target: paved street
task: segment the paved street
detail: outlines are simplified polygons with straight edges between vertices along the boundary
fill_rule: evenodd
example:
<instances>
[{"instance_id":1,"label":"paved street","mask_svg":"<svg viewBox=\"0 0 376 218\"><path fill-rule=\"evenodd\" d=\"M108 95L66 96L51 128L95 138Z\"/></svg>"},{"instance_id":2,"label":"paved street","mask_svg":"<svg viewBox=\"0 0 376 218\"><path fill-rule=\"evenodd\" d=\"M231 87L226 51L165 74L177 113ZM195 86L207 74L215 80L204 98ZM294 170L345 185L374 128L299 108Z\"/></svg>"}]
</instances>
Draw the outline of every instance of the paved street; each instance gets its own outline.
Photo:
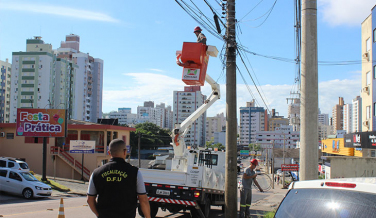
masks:
<instances>
[{"instance_id":1,"label":"paved street","mask_svg":"<svg viewBox=\"0 0 376 218\"><path fill-rule=\"evenodd\" d=\"M57 178L57 182L70 188L72 190L68 193L62 193L54 190L51 198L26 200L19 196L15 196L4 193L0 193L0 214L4 217L12 217L17 218L30 217L47 218L57 216L60 202L60 198L64 198L64 204L65 216L68 218L76 218L95 217L92 213L86 202L86 193L88 182L86 182ZM287 191L276 185L276 189L261 193L256 190L253 191L252 205L251 208L252 213L255 218L263 214L267 211L275 209L283 198ZM189 210L180 213L172 214L167 211L163 211L160 209L156 217L182 218L186 218L190 217ZM221 207L212 206L210 218L224 217ZM246 168L249 164L249 159L241 160ZM238 192L238 206L239 208L240 195ZM260 183L266 182L260 179ZM241 176L238 174L238 181ZM136 217L141 218L138 214ZM50 176L49 179L53 179Z\"/></svg>"}]
</instances>

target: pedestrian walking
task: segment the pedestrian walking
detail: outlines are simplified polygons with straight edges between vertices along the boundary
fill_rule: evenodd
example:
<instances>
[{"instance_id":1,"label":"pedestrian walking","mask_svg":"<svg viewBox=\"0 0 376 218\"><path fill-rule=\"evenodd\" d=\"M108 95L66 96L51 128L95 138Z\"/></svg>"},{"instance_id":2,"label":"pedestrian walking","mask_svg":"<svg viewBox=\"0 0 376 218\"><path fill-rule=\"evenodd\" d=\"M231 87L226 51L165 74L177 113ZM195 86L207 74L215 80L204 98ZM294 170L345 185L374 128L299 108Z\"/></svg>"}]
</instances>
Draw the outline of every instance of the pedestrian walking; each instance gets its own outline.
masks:
<instances>
[{"instance_id":1,"label":"pedestrian walking","mask_svg":"<svg viewBox=\"0 0 376 218\"><path fill-rule=\"evenodd\" d=\"M256 179L257 174L256 174L254 170L258 164L258 162L255 158L250 161L251 165L244 170L244 173L242 179L242 188L240 192L241 199L240 200L240 218L249 218L250 216L249 207L250 209L252 198L252 182L254 182L257 187L258 187L260 192L263 192L263 190L260 186Z\"/></svg>"},{"instance_id":2,"label":"pedestrian walking","mask_svg":"<svg viewBox=\"0 0 376 218\"><path fill-rule=\"evenodd\" d=\"M198 43L202 43L206 45L206 41L207 41L206 37L202 32L201 34L202 29L198 26L196 28L195 26L194 33L195 33L197 37L197 41Z\"/></svg>"},{"instance_id":3,"label":"pedestrian walking","mask_svg":"<svg viewBox=\"0 0 376 218\"><path fill-rule=\"evenodd\" d=\"M280 176L278 175L277 181L278 179L278 185L280 182Z\"/></svg>"},{"instance_id":4,"label":"pedestrian walking","mask_svg":"<svg viewBox=\"0 0 376 218\"><path fill-rule=\"evenodd\" d=\"M87 196L87 201L90 208L95 215L99 218L132 218L136 217L137 197L145 218L150 218L150 207L142 176L139 170L125 161L127 153L125 142L119 139L113 139L109 145L109 154L112 158L108 163L94 170L90 178Z\"/></svg>"}]
</instances>

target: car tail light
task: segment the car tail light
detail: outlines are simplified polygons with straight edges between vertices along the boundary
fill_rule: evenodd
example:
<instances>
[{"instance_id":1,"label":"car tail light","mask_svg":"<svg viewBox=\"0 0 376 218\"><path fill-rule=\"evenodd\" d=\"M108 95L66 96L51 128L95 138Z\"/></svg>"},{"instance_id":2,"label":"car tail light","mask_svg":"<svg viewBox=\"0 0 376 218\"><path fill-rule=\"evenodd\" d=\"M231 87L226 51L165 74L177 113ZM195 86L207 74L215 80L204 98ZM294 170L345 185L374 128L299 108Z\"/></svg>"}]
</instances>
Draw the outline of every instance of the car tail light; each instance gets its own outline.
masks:
<instances>
[{"instance_id":1,"label":"car tail light","mask_svg":"<svg viewBox=\"0 0 376 218\"><path fill-rule=\"evenodd\" d=\"M197 198L200 196L200 192L199 191L195 191L194 193L194 197Z\"/></svg>"},{"instance_id":2,"label":"car tail light","mask_svg":"<svg viewBox=\"0 0 376 218\"><path fill-rule=\"evenodd\" d=\"M330 182L325 182L325 184L326 186L335 187L351 188L355 188L356 186L356 184L352 183L346 183Z\"/></svg>"}]
</instances>

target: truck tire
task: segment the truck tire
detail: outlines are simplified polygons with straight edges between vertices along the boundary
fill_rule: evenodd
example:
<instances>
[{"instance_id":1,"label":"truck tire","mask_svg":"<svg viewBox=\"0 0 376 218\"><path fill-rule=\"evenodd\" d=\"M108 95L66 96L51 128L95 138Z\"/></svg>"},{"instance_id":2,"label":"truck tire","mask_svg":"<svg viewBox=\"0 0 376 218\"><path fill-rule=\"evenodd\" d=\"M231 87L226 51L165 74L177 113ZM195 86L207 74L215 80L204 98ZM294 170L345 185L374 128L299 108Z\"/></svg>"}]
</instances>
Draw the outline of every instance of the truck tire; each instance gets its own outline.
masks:
<instances>
[{"instance_id":1,"label":"truck tire","mask_svg":"<svg viewBox=\"0 0 376 218\"><path fill-rule=\"evenodd\" d=\"M205 204L200 204L201 209L205 217L208 218L210 214L211 204L211 200L208 198L206 198Z\"/></svg>"}]
</instances>

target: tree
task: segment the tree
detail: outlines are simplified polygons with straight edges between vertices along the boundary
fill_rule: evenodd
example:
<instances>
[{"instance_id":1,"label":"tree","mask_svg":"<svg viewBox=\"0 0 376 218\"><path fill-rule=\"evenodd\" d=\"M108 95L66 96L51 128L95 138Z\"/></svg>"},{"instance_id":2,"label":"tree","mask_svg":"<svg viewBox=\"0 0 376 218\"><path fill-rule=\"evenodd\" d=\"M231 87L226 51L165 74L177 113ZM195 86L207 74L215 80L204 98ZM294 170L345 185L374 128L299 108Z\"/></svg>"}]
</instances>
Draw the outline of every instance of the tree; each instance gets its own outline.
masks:
<instances>
[{"instance_id":1,"label":"tree","mask_svg":"<svg viewBox=\"0 0 376 218\"><path fill-rule=\"evenodd\" d=\"M150 149L154 149L160 146L169 146L172 140L170 135L170 131L165 129L161 128L154 124L149 122L144 123L135 125L136 131L130 133L130 144L132 148L131 156L135 156L137 154L138 148L138 142L139 134L141 134L140 141L141 146L145 149L145 148Z\"/></svg>"},{"instance_id":2,"label":"tree","mask_svg":"<svg viewBox=\"0 0 376 218\"><path fill-rule=\"evenodd\" d=\"M261 150L261 146L259 144L251 143L248 145L250 151L254 150L255 151L260 151Z\"/></svg>"},{"instance_id":3,"label":"tree","mask_svg":"<svg viewBox=\"0 0 376 218\"><path fill-rule=\"evenodd\" d=\"M210 148L215 149L213 148L218 148L218 150L223 150L225 149L225 145L224 147L221 143L218 143L214 144L214 139L212 138L211 140L206 142L206 148Z\"/></svg>"}]
</instances>

